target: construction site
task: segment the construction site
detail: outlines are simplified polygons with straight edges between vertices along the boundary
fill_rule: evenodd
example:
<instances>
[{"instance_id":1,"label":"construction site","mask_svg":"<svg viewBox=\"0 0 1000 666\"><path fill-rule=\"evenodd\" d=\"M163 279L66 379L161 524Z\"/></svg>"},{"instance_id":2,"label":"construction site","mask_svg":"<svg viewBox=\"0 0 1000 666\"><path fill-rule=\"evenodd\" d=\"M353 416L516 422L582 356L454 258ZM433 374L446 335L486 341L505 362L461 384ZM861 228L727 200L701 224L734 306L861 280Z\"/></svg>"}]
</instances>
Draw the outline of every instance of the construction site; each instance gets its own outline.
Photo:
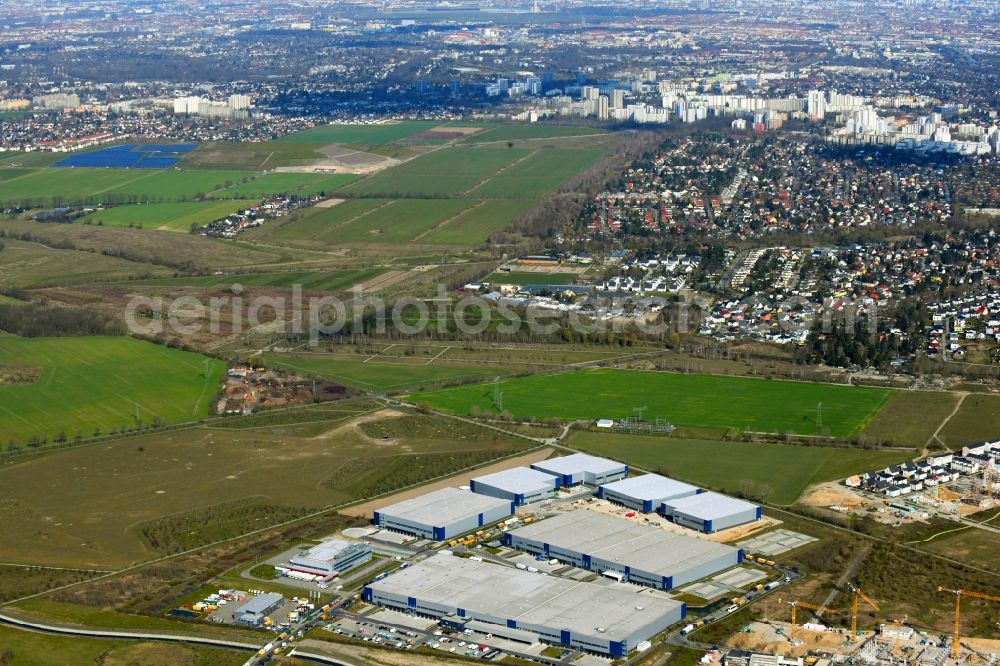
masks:
<instances>
[{"instance_id":1,"label":"construction site","mask_svg":"<svg viewBox=\"0 0 1000 666\"><path fill-rule=\"evenodd\" d=\"M866 513L880 522L897 525L916 520L928 520L934 516L960 520L969 515L1000 507L1000 442L984 442L965 447L961 451L907 462L849 477L837 488L821 488L802 499L806 503L826 506L837 511L851 513Z\"/></svg>"},{"instance_id":2,"label":"construction site","mask_svg":"<svg viewBox=\"0 0 1000 666\"><path fill-rule=\"evenodd\" d=\"M883 618L878 602L853 585L849 585L851 604L849 617L844 617L834 610L800 600L768 599L760 604L764 616L745 625L727 640L726 645L735 650L726 657L726 663L735 663L752 655L778 655L795 659L802 658L806 664L850 663L871 666L955 666L959 664L995 664L1000 662L1000 641L963 637L961 633L962 601L972 599L996 604L996 620L1000 626L1000 597L971 590L936 589L936 594L954 596L954 629L949 635L922 629L918 618ZM769 615L787 616L790 607L791 621L769 620ZM866 627L863 618L872 622Z\"/></svg>"}]
</instances>

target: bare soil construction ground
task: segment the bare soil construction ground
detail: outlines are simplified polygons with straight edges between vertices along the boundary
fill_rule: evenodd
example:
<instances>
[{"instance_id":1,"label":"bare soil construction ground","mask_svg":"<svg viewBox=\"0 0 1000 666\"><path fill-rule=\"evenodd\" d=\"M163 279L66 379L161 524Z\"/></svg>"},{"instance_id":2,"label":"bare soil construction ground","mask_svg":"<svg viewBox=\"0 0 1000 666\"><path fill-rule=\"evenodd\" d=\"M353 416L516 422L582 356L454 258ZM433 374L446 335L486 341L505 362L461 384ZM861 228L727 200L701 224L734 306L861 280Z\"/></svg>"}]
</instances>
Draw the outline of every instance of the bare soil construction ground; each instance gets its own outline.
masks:
<instances>
[{"instance_id":1,"label":"bare soil construction ground","mask_svg":"<svg viewBox=\"0 0 1000 666\"><path fill-rule=\"evenodd\" d=\"M871 501L850 489L843 486L838 482L829 482L811 486L800 499L800 503L813 506L819 506L869 504Z\"/></svg>"},{"instance_id":2,"label":"bare soil construction ground","mask_svg":"<svg viewBox=\"0 0 1000 666\"><path fill-rule=\"evenodd\" d=\"M337 144L333 144L319 149L318 151L327 157L308 165L276 167L275 172L311 173L321 171L334 171L340 173L368 174L376 172L397 164L399 160L389 157L355 150Z\"/></svg>"}]
</instances>

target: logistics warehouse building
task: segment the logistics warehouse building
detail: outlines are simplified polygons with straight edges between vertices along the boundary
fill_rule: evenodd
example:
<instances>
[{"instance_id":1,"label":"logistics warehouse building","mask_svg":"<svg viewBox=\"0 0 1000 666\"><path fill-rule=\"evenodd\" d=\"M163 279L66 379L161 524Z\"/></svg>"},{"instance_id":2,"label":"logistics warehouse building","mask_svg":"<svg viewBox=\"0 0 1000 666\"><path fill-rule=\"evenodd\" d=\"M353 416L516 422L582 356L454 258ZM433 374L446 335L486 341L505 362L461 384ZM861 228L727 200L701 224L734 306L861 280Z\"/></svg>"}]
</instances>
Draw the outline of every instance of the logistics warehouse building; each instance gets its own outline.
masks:
<instances>
[{"instance_id":1,"label":"logistics warehouse building","mask_svg":"<svg viewBox=\"0 0 1000 666\"><path fill-rule=\"evenodd\" d=\"M470 488L475 493L512 501L518 506L538 501L547 498L561 486L559 477L525 467L519 467L475 478L470 481Z\"/></svg>"},{"instance_id":2,"label":"logistics warehouse building","mask_svg":"<svg viewBox=\"0 0 1000 666\"><path fill-rule=\"evenodd\" d=\"M439 554L364 587L363 599L368 602L437 619L452 618L489 623L495 635L523 641L533 634L546 642L574 647L617 657L625 655L637 645L683 619L686 612L685 605L654 591L581 582L523 571L510 567Z\"/></svg>"},{"instance_id":3,"label":"logistics warehouse building","mask_svg":"<svg viewBox=\"0 0 1000 666\"><path fill-rule=\"evenodd\" d=\"M628 466L611 460L582 453L577 453L569 455L545 460L531 465L532 469L560 477L561 486L572 486L582 483L594 486L619 480L628 476Z\"/></svg>"},{"instance_id":4,"label":"logistics warehouse building","mask_svg":"<svg viewBox=\"0 0 1000 666\"><path fill-rule=\"evenodd\" d=\"M598 490L597 496L633 509L647 513L659 511L665 501L677 498L692 496L702 492L698 487L655 474L647 474L626 479L602 485Z\"/></svg>"},{"instance_id":5,"label":"logistics warehouse building","mask_svg":"<svg viewBox=\"0 0 1000 666\"><path fill-rule=\"evenodd\" d=\"M577 510L513 530L504 535L504 544L522 551L555 559L636 584L667 590L705 577L741 564L742 550L721 544L678 534L585 510Z\"/></svg>"},{"instance_id":6,"label":"logistics warehouse building","mask_svg":"<svg viewBox=\"0 0 1000 666\"><path fill-rule=\"evenodd\" d=\"M761 507L752 503L713 492L705 492L697 495L666 500L661 507L661 512L677 524L707 533L711 533L760 519L762 515Z\"/></svg>"},{"instance_id":7,"label":"logistics warehouse building","mask_svg":"<svg viewBox=\"0 0 1000 666\"><path fill-rule=\"evenodd\" d=\"M505 519L514 513L514 503L510 500L497 498L454 488L443 488L424 495L384 507L374 513L373 523L380 527L421 537L438 540L448 539L493 522Z\"/></svg>"}]
</instances>

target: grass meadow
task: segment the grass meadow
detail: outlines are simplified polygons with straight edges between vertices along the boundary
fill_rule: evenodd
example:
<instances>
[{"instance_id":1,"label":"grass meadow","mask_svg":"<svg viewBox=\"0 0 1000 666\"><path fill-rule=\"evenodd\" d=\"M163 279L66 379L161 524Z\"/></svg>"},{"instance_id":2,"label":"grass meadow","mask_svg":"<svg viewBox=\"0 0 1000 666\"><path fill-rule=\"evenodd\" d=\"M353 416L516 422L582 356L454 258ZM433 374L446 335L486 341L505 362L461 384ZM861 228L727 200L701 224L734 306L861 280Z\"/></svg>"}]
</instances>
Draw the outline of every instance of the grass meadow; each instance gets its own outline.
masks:
<instances>
[{"instance_id":1,"label":"grass meadow","mask_svg":"<svg viewBox=\"0 0 1000 666\"><path fill-rule=\"evenodd\" d=\"M596 455L607 456L651 471L658 470L674 478L716 490L733 493L739 492L744 480L769 485L773 491L767 500L780 504L792 504L810 484L841 479L859 472L882 467L912 458L913 452L867 450L863 449L720 441L588 432L576 432L566 441L567 445Z\"/></svg>"},{"instance_id":2,"label":"grass meadow","mask_svg":"<svg viewBox=\"0 0 1000 666\"><path fill-rule=\"evenodd\" d=\"M721 376L694 375L602 369L508 380L501 384L504 409L519 417L578 419L621 418L634 415L634 408L645 407L645 420L665 419L677 426L732 429L774 433L789 432L806 435L817 434L817 407L822 402L822 425L832 435L844 437L854 434L876 415L891 395L890 390ZM485 409L493 408L493 385L478 385L452 388L410 396L412 400L455 413L466 414L475 406Z\"/></svg>"},{"instance_id":3,"label":"grass meadow","mask_svg":"<svg viewBox=\"0 0 1000 666\"><path fill-rule=\"evenodd\" d=\"M90 436L98 429L103 432L134 425L137 411L142 422L148 424L157 417L164 423L193 420L207 416L225 364L218 360L208 360L206 378L206 357L126 337L40 338L30 339L0 335L0 365L36 367L40 371L35 383L0 385L0 419L4 424L3 441L17 440L22 446L31 438L47 436L51 442L61 431L71 441L78 432L83 436Z\"/></svg>"}]
</instances>

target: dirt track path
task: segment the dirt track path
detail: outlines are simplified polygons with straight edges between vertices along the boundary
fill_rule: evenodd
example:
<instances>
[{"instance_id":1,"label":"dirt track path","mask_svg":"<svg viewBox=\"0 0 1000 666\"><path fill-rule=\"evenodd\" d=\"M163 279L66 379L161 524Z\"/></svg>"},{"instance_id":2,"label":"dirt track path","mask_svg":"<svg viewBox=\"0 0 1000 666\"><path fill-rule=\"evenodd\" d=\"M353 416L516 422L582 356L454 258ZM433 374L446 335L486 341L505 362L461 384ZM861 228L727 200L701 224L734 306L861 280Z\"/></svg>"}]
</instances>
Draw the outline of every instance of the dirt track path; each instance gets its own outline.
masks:
<instances>
[{"instance_id":1,"label":"dirt track path","mask_svg":"<svg viewBox=\"0 0 1000 666\"><path fill-rule=\"evenodd\" d=\"M965 400L970 394L967 392L960 392L956 394L960 397L951 413L942 421L932 435L930 436L925 444L921 455L924 457L929 454L929 448L933 441L936 440L947 449L951 448L938 437L941 432L958 412Z\"/></svg>"}]
</instances>

